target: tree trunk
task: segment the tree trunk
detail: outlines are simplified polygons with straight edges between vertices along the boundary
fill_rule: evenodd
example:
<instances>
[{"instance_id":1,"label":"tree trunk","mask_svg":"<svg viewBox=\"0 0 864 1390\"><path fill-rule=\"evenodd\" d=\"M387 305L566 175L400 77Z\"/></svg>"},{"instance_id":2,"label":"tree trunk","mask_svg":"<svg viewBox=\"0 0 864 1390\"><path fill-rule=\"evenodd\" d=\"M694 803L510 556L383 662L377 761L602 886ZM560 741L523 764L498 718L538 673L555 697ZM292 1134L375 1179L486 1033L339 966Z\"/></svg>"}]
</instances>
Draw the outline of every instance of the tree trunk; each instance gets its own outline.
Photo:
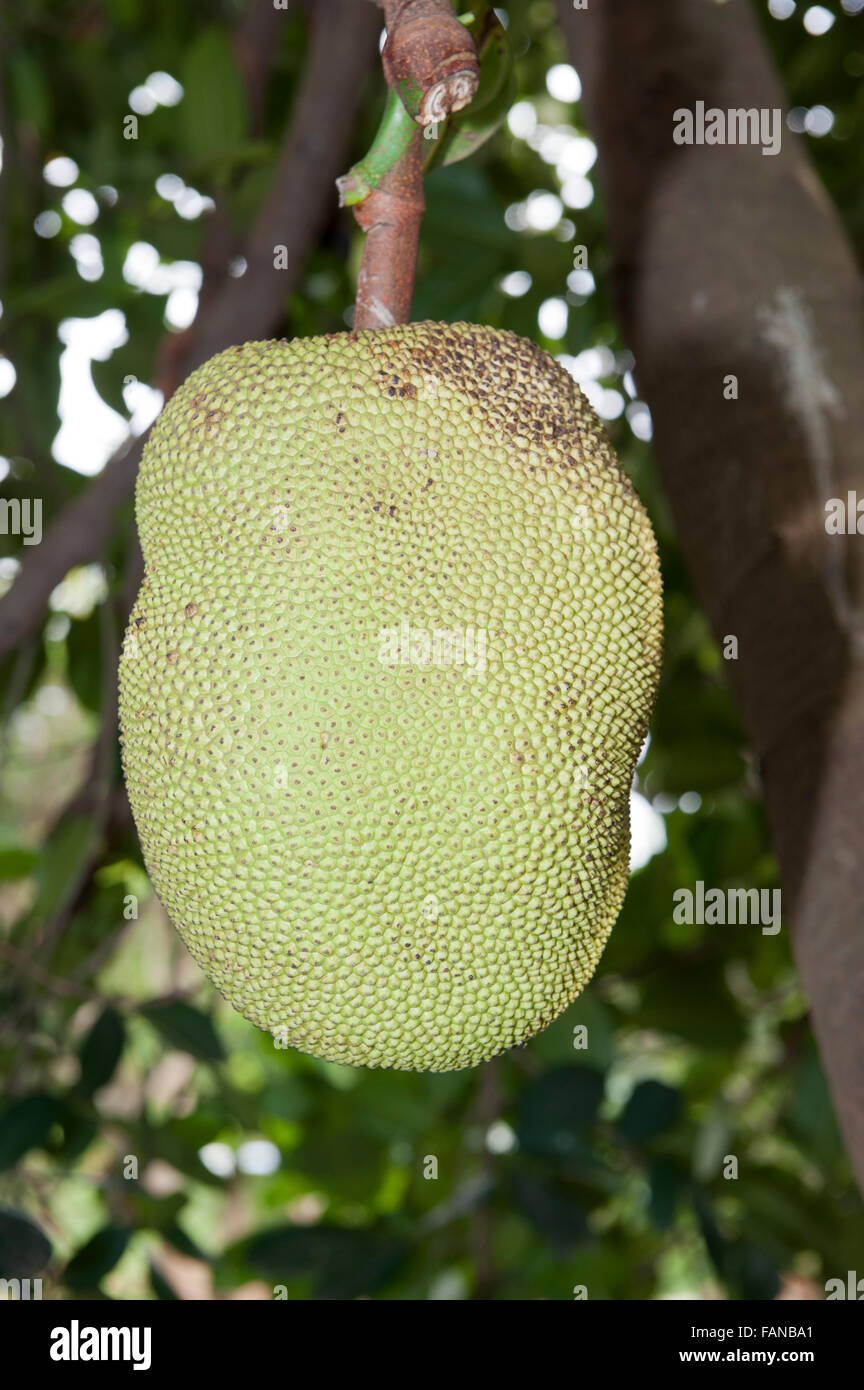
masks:
<instances>
[{"instance_id":1,"label":"tree trunk","mask_svg":"<svg viewBox=\"0 0 864 1390\"><path fill-rule=\"evenodd\" d=\"M860 1183L864 1186L864 915L859 897L864 869L864 538L826 533L826 503L864 486L864 297L858 268L833 208L807 160L803 142L785 126L785 100L747 0L605 0L582 11L558 0L572 62L583 78L587 117L599 150L599 171L608 211L614 292L625 336L634 354L639 391L651 407L659 470L693 579L717 637L737 636L739 659L729 661L729 677L760 765L769 817L783 875L785 916L791 917L795 953L840 1120ZM782 150L765 156L759 144L678 145L673 141L674 111L707 107L782 109ZM724 382L737 377L738 399L724 399Z\"/></svg>"}]
</instances>

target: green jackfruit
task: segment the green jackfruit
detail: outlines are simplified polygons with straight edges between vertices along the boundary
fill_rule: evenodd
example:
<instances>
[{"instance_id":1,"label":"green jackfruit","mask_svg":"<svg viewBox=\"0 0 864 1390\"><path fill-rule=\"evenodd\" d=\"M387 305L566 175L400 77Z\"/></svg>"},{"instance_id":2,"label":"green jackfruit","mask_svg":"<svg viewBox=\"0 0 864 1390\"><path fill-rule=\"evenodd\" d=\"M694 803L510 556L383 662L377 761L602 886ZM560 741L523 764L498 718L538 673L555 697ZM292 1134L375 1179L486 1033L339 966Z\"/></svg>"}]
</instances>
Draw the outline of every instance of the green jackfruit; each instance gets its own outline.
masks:
<instances>
[{"instance_id":1,"label":"green jackfruit","mask_svg":"<svg viewBox=\"0 0 864 1390\"><path fill-rule=\"evenodd\" d=\"M333 1062L448 1071L476 1064L544 1028L589 981L621 905L628 874L630 785L653 702L661 653L661 584L651 524L586 400L563 369L534 345L509 333L463 324L417 323L378 331L232 347L196 370L166 406L143 453L136 512L146 568L123 648L120 689L123 754L129 795L152 882L192 955L237 1010L281 1041Z\"/></svg>"}]
</instances>

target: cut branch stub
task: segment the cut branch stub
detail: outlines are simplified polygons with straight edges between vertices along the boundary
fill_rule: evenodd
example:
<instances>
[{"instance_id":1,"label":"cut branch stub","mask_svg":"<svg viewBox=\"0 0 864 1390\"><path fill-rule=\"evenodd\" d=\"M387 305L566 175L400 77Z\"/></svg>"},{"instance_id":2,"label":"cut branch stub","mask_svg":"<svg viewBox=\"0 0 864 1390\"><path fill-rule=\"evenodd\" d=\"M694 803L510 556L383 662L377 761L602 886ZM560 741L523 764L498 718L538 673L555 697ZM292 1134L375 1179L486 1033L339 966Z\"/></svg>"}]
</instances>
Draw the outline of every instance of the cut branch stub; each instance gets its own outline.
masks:
<instances>
[{"instance_id":1,"label":"cut branch stub","mask_svg":"<svg viewBox=\"0 0 864 1390\"><path fill-rule=\"evenodd\" d=\"M448 115L467 106L476 92L480 78L480 68L475 46L467 29L455 16L448 0L384 0L387 40L381 55L387 84L397 93L411 116L421 127L445 120Z\"/></svg>"}]
</instances>

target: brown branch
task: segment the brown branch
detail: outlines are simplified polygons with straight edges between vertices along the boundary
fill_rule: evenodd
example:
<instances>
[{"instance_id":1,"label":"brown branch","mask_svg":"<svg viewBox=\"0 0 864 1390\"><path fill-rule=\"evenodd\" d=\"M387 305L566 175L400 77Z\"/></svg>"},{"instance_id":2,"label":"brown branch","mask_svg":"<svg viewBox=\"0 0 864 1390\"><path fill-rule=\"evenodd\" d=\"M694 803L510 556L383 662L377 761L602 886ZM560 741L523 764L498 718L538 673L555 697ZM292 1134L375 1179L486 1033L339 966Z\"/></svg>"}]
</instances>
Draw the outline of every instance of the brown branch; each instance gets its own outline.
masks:
<instances>
[{"instance_id":1,"label":"brown branch","mask_svg":"<svg viewBox=\"0 0 864 1390\"><path fill-rule=\"evenodd\" d=\"M467 29L456 19L449 0L381 0L388 34L381 57L387 82L420 127L431 125L468 105L478 88L480 69L475 44ZM380 184L354 210L356 221L366 234L356 296L353 329L375 329L410 320L420 228L425 205L423 193L423 137L419 128L414 139ZM338 181L344 190L348 178Z\"/></svg>"},{"instance_id":2,"label":"brown branch","mask_svg":"<svg viewBox=\"0 0 864 1390\"><path fill-rule=\"evenodd\" d=\"M39 547L27 548L21 558L21 568L10 590L0 601L0 660L17 647L40 622L52 591L70 569L101 554L112 532L115 510L129 498L133 488L143 441L126 443L89 487L64 509L60 516L46 531Z\"/></svg>"},{"instance_id":3,"label":"brown branch","mask_svg":"<svg viewBox=\"0 0 864 1390\"><path fill-rule=\"evenodd\" d=\"M38 964L33 958L33 950L17 948L5 941L0 940L0 958L14 967L14 978L23 977L32 981L43 989L62 997L69 997L84 1000L99 1000L104 1003L108 1002L94 988L88 987L78 982L56 976ZM5 1033L9 1015L4 1016L3 1029Z\"/></svg>"},{"instance_id":4,"label":"brown branch","mask_svg":"<svg viewBox=\"0 0 864 1390\"><path fill-rule=\"evenodd\" d=\"M194 325L185 335L167 337L159 374L160 383L170 391L196 365L233 343L269 335L278 323L286 297L297 285L306 255L313 245L333 201L333 183L345 162L363 80L373 62L380 21L375 9L352 0L326 0L315 8L308 61L271 190L244 245L248 272L237 280L224 273L216 288L204 295ZM71 568L101 554L112 535L116 511L132 494L143 442L139 439L116 455L82 495L69 505L46 532L40 547L25 549L16 581L0 602L0 661L40 623L51 592ZM285 270L274 267L274 247L283 246Z\"/></svg>"},{"instance_id":5,"label":"brown branch","mask_svg":"<svg viewBox=\"0 0 864 1390\"><path fill-rule=\"evenodd\" d=\"M354 209L356 221L366 234L361 265L358 275L353 330L373 329L410 321L420 229L424 209L422 151L423 136L420 128L406 153L380 186Z\"/></svg>"},{"instance_id":6,"label":"brown branch","mask_svg":"<svg viewBox=\"0 0 864 1390\"><path fill-rule=\"evenodd\" d=\"M234 33L232 48L236 65L242 80L247 116L247 136L252 139L261 135L268 82L271 69L277 54L285 10L275 8L271 0L253 0ZM216 189L210 189L216 197L216 205L209 217L204 243L199 258L202 270L202 304L206 304L213 290L224 282L226 269L232 259L242 251L242 239L234 227L226 196L219 197ZM168 388L174 390L176 370L173 366ZM231 187L233 192L239 177L239 170L232 176Z\"/></svg>"},{"instance_id":7,"label":"brown branch","mask_svg":"<svg viewBox=\"0 0 864 1390\"><path fill-rule=\"evenodd\" d=\"M349 0L324 0L314 11L312 41L291 124L268 197L246 241L244 253L249 268L240 280L227 279L211 304L189 351L187 371L230 344L268 334L277 320L286 297L296 285L305 260L335 202L333 186L347 154L362 83L373 62L380 22L373 8ZM283 270L274 265L276 248L284 248L279 259L289 267Z\"/></svg>"},{"instance_id":8,"label":"brown branch","mask_svg":"<svg viewBox=\"0 0 864 1390\"><path fill-rule=\"evenodd\" d=\"M239 24L235 33L233 46L236 63L244 84L249 117L248 134L257 135L262 127L267 80L278 49L286 9L276 7L271 0L254 0Z\"/></svg>"},{"instance_id":9,"label":"brown branch","mask_svg":"<svg viewBox=\"0 0 864 1390\"><path fill-rule=\"evenodd\" d=\"M9 177L9 165L14 156L9 136L10 128L7 116L5 97L5 80L7 68L6 45L4 39L4 35L0 32L0 148L2 148L4 161L7 166L5 176L0 176L0 287L5 295L6 273L6 247L5 236L8 212L6 195Z\"/></svg>"},{"instance_id":10,"label":"brown branch","mask_svg":"<svg viewBox=\"0 0 864 1390\"><path fill-rule=\"evenodd\" d=\"M156 1008L172 1003L184 1001L194 996L198 988L197 984L150 999L144 1000L130 996L104 994L94 987L88 987L76 980L54 975L33 960L31 950L12 946L9 942L0 940L0 958L12 964L19 974L33 981L42 988L61 997L77 998L83 1001L97 1001L105 1007L112 1007L123 1011ZM8 1021L8 1014L2 1019L4 1032Z\"/></svg>"},{"instance_id":11,"label":"brown branch","mask_svg":"<svg viewBox=\"0 0 864 1390\"><path fill-rule=\"evenodd\" d=\"M825 503L852 490L864 494L864 394L864 308L860 275L835 211L809 165L802 144L783 124L781 152L765 157L759 145L678 146L672 138L675 111L696 107L783 112L786 104L747 0L718 5L616 0L577 11L559 0L560 17L574 63L583 77L587 115L598 149L609 220L614 287L624 333L635 356L637 382L652 411L658 465L693 578L718 638L737 635L739 658L729 663L729 677L760 761L766 801L793 923L793 944L841 1124L861 1182L864 1186L864 958L860 882L864 850L864 565L860 537L826 536ZM738 399L724 400L724 379L737 376Z\"/></svg>"},{"instance_id":12,"label":"brown branch","mask_svg":"<svg viewBox=\"0 0 864 1390\"><path fill-rule=\"evenodd\" d=\"M126 556L122 586L116 597L109 596L99 609L101 644L100 720L98 736L91 750L88 770L83 780L55 818L54 825L67 816L89 818L92 831L89 853L71 877L62 898L51 917L43 923L30 948L40 959L49 960L62 935L86 899L94 873L104 857L109 841L109 826L115 810L114 787L114 765L118 726L117 668L119 655L118 629L125 624L141 579L143 560L134 534Z\"/></svg>"}]
</instances>

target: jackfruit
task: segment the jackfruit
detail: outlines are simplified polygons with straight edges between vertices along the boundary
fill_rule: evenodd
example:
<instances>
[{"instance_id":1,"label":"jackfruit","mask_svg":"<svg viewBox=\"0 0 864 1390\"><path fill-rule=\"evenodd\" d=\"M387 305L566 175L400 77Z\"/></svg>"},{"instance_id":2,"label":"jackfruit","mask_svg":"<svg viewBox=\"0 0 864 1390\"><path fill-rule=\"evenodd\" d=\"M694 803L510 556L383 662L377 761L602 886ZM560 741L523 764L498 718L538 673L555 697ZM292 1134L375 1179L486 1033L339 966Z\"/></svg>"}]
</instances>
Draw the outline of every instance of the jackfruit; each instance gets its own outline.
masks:
<instances>
[{"instance_id":1,"label":"jackfruit","mask_svg":"<svg viewBox=\"0 0 864 1390\"><path fill-rule=\"evenodd\" d=\"M623 898L628 875L630 786L655 694L661 650L661 583L651 525L589 405L564 369L533 344L510 333L466 324L415 323L381 330L231 347L195 371L167 404L145 447L135 501L146 570L121 658L120 709L126 783L151 880L193 957L236 1009L280 1041L324 1059L356 1065L440 1071L472 1066L541 1030L575 998L592 975Z\"/></svg>"}]
</instances>

